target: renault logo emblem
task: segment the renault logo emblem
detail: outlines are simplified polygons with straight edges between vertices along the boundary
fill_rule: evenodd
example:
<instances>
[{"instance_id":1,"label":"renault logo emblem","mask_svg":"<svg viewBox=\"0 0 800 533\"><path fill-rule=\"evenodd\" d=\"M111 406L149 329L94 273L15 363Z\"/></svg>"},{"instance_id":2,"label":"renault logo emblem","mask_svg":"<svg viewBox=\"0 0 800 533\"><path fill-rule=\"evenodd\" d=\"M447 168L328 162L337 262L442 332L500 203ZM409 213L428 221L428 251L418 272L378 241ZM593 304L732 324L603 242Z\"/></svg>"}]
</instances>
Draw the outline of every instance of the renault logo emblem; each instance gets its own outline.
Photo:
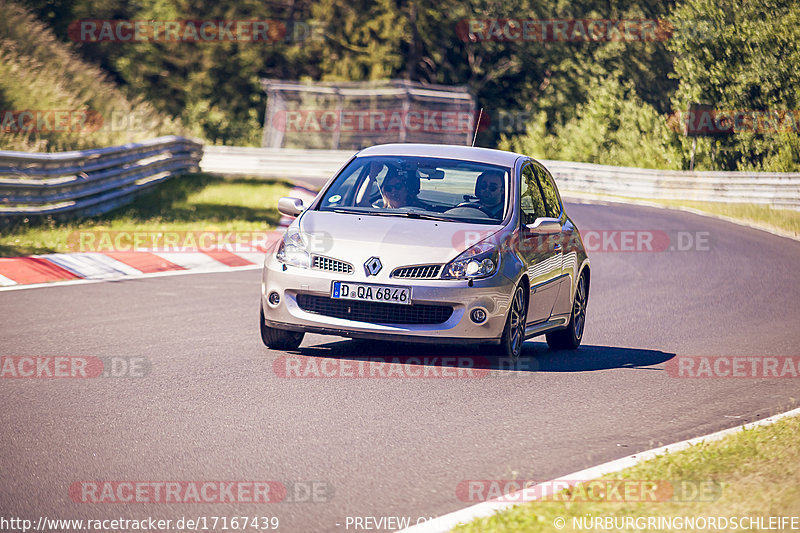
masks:
<instances>
[{"instance_id":1,"label":"renault logo emblem","mask_svg":"<svg viewBox=\"0 0 800 533\"><path fill-rule=\"evenodd\" d=\"M364 263L365 272L367 276L374 276L378 274L382 268L382 264L379 258L373 256Z\"/></svg>"}]
</instances>

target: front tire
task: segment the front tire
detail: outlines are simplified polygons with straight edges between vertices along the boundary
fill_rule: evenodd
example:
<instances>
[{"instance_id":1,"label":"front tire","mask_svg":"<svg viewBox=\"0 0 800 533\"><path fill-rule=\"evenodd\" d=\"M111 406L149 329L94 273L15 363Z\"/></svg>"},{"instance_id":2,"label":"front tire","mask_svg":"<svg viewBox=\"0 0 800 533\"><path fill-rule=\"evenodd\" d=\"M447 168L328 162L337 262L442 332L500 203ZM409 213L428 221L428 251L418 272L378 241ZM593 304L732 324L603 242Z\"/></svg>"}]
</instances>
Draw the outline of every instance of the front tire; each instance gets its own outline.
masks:
<instances>
[{"instance_id":1,"label":"front tire","mask_svg":"<svg viewBox=\"0 0 800 533\"><path fill-rule=\"evenodd\" d=\"M569 323L565 329L559 330L546 334L546 338L548 345L551 349L565 349L574 350L578 348L581 342L585 325L586 311L586 305L588 301L588 286L585 273L581 273L576 291Z\"/></svg>"},{"instance_id":2,"label":"front tire","mask_svg":"<svg viewBox=\"0 0 800 533\"><path fill-rule=\"evenodd\" d=\"M261 339L265 346L271 349L282 350L296 350L302 342L304 336L304 332L296 332L269 327L265 323L265 317L262 307L260 310L260 327Z\"/></svg>"},{"instance_id":3,"label":"front tire","mask_svg":"<svg viewBox=\"0 0 800 533\"><path fill-rule=\"evenodd\" d=\"M526 296L524 283L520 283L514 290L508 315L498 351L498 355L509 358L515 362L520 358L525 337L525 330L527 315L527 310L528 300Z\"/></svg>"}]
</instances>

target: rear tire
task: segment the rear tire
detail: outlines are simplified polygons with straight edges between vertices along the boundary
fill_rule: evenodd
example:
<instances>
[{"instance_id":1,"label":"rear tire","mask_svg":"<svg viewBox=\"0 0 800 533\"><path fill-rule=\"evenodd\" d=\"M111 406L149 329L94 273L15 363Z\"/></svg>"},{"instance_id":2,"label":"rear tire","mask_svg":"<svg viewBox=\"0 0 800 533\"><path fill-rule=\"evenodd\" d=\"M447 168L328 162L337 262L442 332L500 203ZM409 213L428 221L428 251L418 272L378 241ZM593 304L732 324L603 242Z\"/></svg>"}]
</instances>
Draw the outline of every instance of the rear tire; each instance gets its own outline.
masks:
<instances>
[{"instance_id":1,"label":"rear tire","mask_svg":"<svg viewBox=\"0 0 800 533\"><path fill-rule=\"evenodd\" d=\"M500 346L496 348L497 354L502 357L506 357L516 362L521 355L523 345L525 338L525 330L527 314L528 299L525 292L525 285L521 282L515 289L512 297L509 311L504 330L501 339Z\"/></svg>"},{"instance_id":2,"label":"rear tire","mask_svg":"<svg viewBox=\"0 0 800 533\"><path fill-rule=\"evenodd\" d=\"M585 273L581 273L576 291L569 323L565 329L559 330L546 334L546 338L548 345L551 349L565 349L574 350L578 348L581 342L585 325L586 311L586 305L588 301L588 286Z\"/></svg>"},{"instance_id":3,"label":"rear tire","mask_svg":"<svg viewBox=\"0 0 800 533\"><path fill-rule=\"evenodd\" d=\"M269 327L265 323L265 317L262 307L260 310L260 327L261 339L265 346L271 349L282 350L296 350L302 342L304 336L304 332L297 332Z\"/></svg>"}]
</instances>

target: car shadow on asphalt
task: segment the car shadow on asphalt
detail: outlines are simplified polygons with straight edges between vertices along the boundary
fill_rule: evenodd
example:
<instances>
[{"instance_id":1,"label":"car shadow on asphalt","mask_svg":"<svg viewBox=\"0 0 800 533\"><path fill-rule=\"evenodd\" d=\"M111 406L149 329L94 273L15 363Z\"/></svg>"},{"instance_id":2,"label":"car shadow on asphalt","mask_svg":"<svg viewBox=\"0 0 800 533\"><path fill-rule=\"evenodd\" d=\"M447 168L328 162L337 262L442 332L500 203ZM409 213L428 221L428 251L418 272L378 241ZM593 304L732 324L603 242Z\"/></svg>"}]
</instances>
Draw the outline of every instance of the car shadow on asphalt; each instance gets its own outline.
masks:
<instances>
[{"instance_id":1,"label":"car shadow on asphalt","mask_svg":"<svg viewBox=\"0 0 800 533\"><path fill-rule=\"evenodd\" d=\"M651 367L672 359L676 354L656 350L646 349L591 345L583 345L577 350L551 350L545 342L527 341L523 346L523 353L517 362L492 354L487 347L455 346L405 343L348 339L301 347L293 353L324 360L335 359L340 366L343 361L367 362L380 373L380 365L398 365L430 367L474 368L478 370L520 372L581 372L625 368L647 370L659 370Z\"/></svg>"},{"instance_id":2,"label":"car shadow on asphalt","mask_svg":"<svg viewBox=\"0 0 800 533\"><path fill-rule=\"evenodd\" d=\"M526 357L533 357L537 360L536 371L543 372L574 372L602 370L620 368L634 368L650 370L657 370L650 367L667 361L675 357L675 353L671 353L649 349L591 345L581 345L578 350L550 350L544 342L529 342L525 343L521 360Z\"/></svg>"}]
</instances>

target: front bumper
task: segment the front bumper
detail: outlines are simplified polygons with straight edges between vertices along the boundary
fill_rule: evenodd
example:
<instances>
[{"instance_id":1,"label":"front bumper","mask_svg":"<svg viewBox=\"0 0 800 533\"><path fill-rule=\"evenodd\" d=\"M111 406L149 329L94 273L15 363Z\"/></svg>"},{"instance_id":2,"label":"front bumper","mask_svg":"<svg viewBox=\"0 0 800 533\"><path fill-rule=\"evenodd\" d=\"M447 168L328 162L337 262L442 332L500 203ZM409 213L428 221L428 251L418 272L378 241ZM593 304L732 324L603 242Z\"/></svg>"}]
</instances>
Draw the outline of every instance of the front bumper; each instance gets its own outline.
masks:
<instances>
[{"instance_id":1,"label":"front bumper","mask_svg":"<svg viewBox=\"0 0 800 533\"><path fill-rule=\"evenodd\" d=\"M274 255L268 254L262 276L261 299L267 326L288 330L362 338L419 342L462 343L498 343L503 331L514 282L500 272L487 279L475 280L471 288L466 280L417 280L368 277L359 271L349 275L289 266L283 271L283 264L274 259ZM441 324L382 324L335 317L306 311L298 304L297 297L300 293L330 298L332 282L338 280L347 282L412 287L412 304L448 305L454 308L451 317ZM479 325L470 320L470 313L478 307L486 312L486 320ZM279 304L271 304L267 296L274 292L280 296Z\"/></svg>"}]
</instances>

